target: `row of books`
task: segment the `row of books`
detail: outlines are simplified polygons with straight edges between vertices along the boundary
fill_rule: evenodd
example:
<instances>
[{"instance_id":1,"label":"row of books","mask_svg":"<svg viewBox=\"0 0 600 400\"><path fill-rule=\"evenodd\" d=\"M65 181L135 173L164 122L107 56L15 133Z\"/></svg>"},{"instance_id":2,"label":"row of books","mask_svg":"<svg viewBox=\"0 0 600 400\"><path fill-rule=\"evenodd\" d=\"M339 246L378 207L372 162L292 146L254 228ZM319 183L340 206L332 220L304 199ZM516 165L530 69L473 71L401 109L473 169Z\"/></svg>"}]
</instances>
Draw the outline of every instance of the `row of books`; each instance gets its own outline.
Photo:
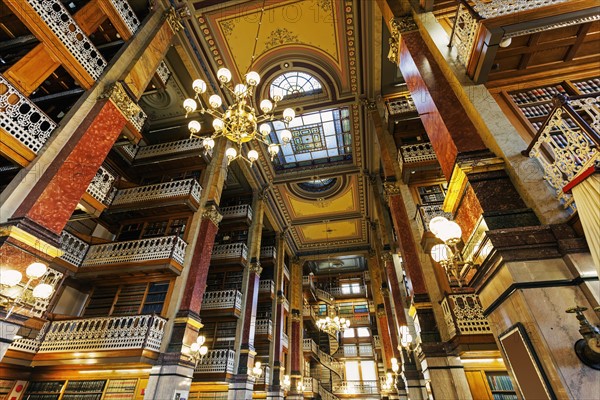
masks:
<instances>
[{"instance_id":1,"label":"row of books","mask_svg":"<svg viewBox=\"0 0 600 400\"><path fill-rule=\"evenodd\" d=\"M514 390L512 383L508 375L496 375L488 374L487 376L488 382L492 391L495 390Z\"/></svg>"},{"instance_id":2,"label":"row of books","mask_svg":"<svg viewBox=\"0 0 600 400\"><path fill-rule=\"evenodd\" d=\"M123 380L110 380L107 388L107 392L133 392L137 384L137 379L125 379Z\"/></svg>"},{"instance_id":3,"label":"row of books","mask_svg":"<svg viewBox=\"0 0 600 400\"><path fill-rule=\"evenodd\" d=\"M493 396L494 400L518 400L517 396L516 394L508 393L494 393Z\"/></svg>"},{"instance_id":4,"label":"row of books","mask_svg":"<svg viewBox=\"0 0 600 400\"><path fill-rule=\"evenodd\" d=\"M29 383L26 393L43 392L60 392L65 382L66 381L34 381Z\"/></svg>"},{"instance_id":5,"label":"row of books","mask_svg":"<svg viewBox=\"0 0 600 400\"><path fill-rule=\"evenodd\" d=\"M106 383L106 380L96 380L94 381L68 381L67 386L64 392L102 392Z\"/></svg>"},{"instance_id":6,"label":"row of books","mask_svg":"<svg viewBox=\"0 0 600 400\"><path fill-rule=\"evenodd\" d=\"M101 400L102 397L102 393L97 393L93 394L87 393L65 393L62 398L62 400Z\"/></svg>"}]
</instances>

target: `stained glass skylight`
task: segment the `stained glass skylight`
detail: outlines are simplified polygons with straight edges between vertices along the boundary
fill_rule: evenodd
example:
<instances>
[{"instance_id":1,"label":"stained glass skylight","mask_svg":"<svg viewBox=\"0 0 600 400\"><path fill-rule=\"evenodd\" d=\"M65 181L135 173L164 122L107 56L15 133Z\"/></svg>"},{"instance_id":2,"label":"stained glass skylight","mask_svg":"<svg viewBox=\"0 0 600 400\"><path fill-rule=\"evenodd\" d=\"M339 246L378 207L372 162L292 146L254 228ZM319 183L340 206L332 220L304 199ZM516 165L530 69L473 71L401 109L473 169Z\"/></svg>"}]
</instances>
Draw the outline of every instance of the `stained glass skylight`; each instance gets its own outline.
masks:
<instances>
[{"instance_id":1,"label":"stained glass skylight","mask_svg":"<svg viewBox=\"0 0 600 400\"><path fill-rule=\"evenodd\" d=\"M289 129L293 135L290 143L282 146L275 160L275 168L280 170L314 165L344 161L352 159L352 139L350 119L350 113L348 107L338 109L330 109L298 115L290 124ZM275 120L272 124L272 130L269 136L270 141L274 143L281 143L281 133L285 128L284 123Z\"/></svg>"},{"instance_id":2,"label":"stained glass skylight","mask_svg":"<svg viewBox=\"0 0 600 400\"><path fill-rule=\"evenodd\" d=\"M281 95L283 99L310 95L322 92L322 88L320 82L313 76L307 73L296 71L292 71L281 74L272 81L270 88L270 97L273 98L273 96L277 94Z\"/></svg>"},{"instance_id":3,"label":"stained glass skylight","mask_svg":"<svg viewBox=\"0 0 600 400\"><path fill-rule=\"evenodd\" d=\"M298 182L298 186L303 189L310 192L321 192L330 189L336 182L336 178L326 178L324 179L317 179L299 183Z\"/></svg>"}]
</instances>

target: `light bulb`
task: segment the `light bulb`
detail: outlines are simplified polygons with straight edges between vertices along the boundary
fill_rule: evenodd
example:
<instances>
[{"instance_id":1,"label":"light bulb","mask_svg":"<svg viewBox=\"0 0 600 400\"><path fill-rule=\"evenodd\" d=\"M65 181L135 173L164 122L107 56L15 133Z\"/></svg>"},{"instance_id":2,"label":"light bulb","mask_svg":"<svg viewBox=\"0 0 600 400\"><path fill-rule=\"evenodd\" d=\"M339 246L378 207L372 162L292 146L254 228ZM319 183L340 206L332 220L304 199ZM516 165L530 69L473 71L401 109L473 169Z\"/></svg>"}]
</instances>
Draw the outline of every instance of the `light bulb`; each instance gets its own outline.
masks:
<instances>
[{"instance_id":1,"label":"light bulb","mask_svg":"<svg viewBox=\"0 0 600 400\"><path fill-rule=\"evenodd\" d=\"M462 231L460 227L456 222L452 221L448 221L443 225L442 225L441 229L438 233L437 237L441 239L441 240L445 242L454 241L459 241L462 235Z\"/></svg>"},{"instance_id":2,"label":"light bulb","mask_svg":"<svg viewBox=\"0 0 600 400\"><path fill-rule=\"evenodd\" d=\"M200 131L201 127L201 125L198 121L194 120L191 120L188 124L188 128L191 133L194 134Z\"/></svg>"},{"instance_id":3,"label":"light bulb","mask_svg":"<svg viewBox=\"0 0 600 400\"><path fill-rule=\"evenodd\" d=\"M222 104L222 100L219 95L214 94L209 97L209 103L212 108L215 109L219 108Z\"/></svg>"},{"instance_id":4,"label":"light bulb","mask_svg":"<svg viewBox=\"0 0 600 400\"><path fill-rule=\"evenodd\" d=\"M213 139L211 138L204 138L202 144L204 148L208 150L212 150L213 149L215 144Z\"/></svg>"},{"instance_id":5,"label":"light bulb","mask_svg":"<svg viewBox=\"0 0 600 400\"><path fill-rule=\"evenodd\" d=\"M217 76L220 82L227 83L231 80L232 75L230 71L226 68L222 68L217 71Z\"/></svg>"},{"instance_id":6,"label":"light bulb","mask_svg":"<svg viewBox=\"0 0 600 400\"><path fill-rule=\"evenodd\" d=\"M196 342L193 342L190 346L190 348L191 352L195 353L199 351L200 347L200 344Z\"/></svg>"},{"instance_id":7,"label":"light bulb","mask_svg":"<svg viewBox=\"0 0 600 400\"><path fill-rule=\"evenodd\" d=\"M206 339L205 336L201 335L197 337L196 342L197 343L200 345L203 345L204 344Z\"/></svg>"},{"instance_id":8,"label":"light bulb","mask_svg":"<svg viewBox=\"0 0 600 400\"><path fill-rule=\"evenodd\" d=\"M255 150L250 150L248 153L248 159L252 162L256 161L258 158L258 152Z\"/></svg>"},{"instance_id":9,"label":"light bulb","mask_svg":"<svg viewBox=\"0 0 600 400\"><path fill-rule=\"evenodd\" d=\"M293 109L291 108L286 108L283 113L283 120L288 123L292 121L295 117L295 113Z\"/></svg>"},{"instance_id":10,"label":"light bulb","mask_svg":"<svg viewBox=\"0 0 600 400\"><path fill-rule=\"evenodd\" d=\"M201 79L197 79L193 81L192 85L193 89L196 93L201 94L206 92L207 86L205 82Z\"/></svg>"},{"instance_id":11,"label":"light bulb","mask_svg":"<svg viewBox=\"0 0 600 400\"><path fill-rule=\"evenodd\" d=\"M398 363L394 363L396 364L392 364L392 370L395 374L396 373L399 371L399 367Z\"/></svg>"},{"instance_id":12,"label":"light bulb","mask_svg":"<svg viewBox=\"0 0 600 400\"><path fill-rule=\"evenodd\" d=\"M183 106L186 112L186 115L190 113L195 111L197 107L197 105L196 101L190 98L184 99Z\"/></svg>"},{"instance_id":13,"label":"light bulb","mask_svg":"<svg viewBox=\"0 0 600 400\"><path fill-rule=\"evenodd\" d=\"M270 134L271 130L271 126L267 123L264 123L259 126L259 132L264 136L266 136Z\"/></svg>"},{"instance_id":14,"label":"light bulb","mask_svg":"<svg viewBox=\"0 0 600 400\"><path fill-rule=\"evenodd\" d=\"M255 368L259 369L260 367L261 369L261 365L262 365L260 361L256 361L255 364Z\"/></svg>"},{"instance_id":15,"label":"light bulb","mask_svg":"<svg viewBox=\"0 0 600 400\"><path fill-rule=\"evenodd\" d=\"M215 118L212 123L212 125L215 131L219 132L219 131L223 130L224 126L224 121L218 118Z\"/></svg>"},{"instance_id":16,"label":"light bulb","mask_svg":"<svg viewBox=\"0 0 600 400\"><path fill-rule=\"evenodd\" d=\"M206 355L208 351L208 347L206 346L201 346L199 350L199 354L202 356Z\"/></svg>"},{"instance_id":17,"label":"light bulb","mask_svg":"<svg viewBox=\"0 0 600 400\"><path fill-rule=\"evenodd\" d=\"M239 97L241 97L245 96L248 90L248 87L244 84L236 84L234 88L234 94Z\"/></svg>"},{"instance_id":18,"label":"light bulb","mask_svg":"<svg viewBox=\"0 0 600 400\"><path fill-rule=\"evenodd\" d=\"M273 110L273 105L271 101L267 99L265 99L260 102L260 108L264 113L268 113Z\"/></svg>"},{"instance_id":19,"label":"light bulb","mask_svg":"<svg viewBox=\"0 0 600 400\"><path fill-rule=\"evenodd\" d=\"M285 129L281 131L281 139L284 144L286 144L290 142L292 138L292 134L290 130Z\"/></svg>"},{"instance_id":20,"label":"light bulb","mask_svg":"<svg viewBox=\"0 0 600 400\"><path fill-rule=\"evenodd\" d=\"M233 159L235 159L237 155L237 152L235 148L231 147L226 150L226 153L225 153L230 163Z\"/></svg>"},{"instance_id":21,"label":"light bulb","mask_svg":"<svg viewBox=\"0 0 600 400\"><path fill-rule=\"evenodd\" d=\"M432 258L438 263L449 260L452 257L451 252L448 247L444 244L435 244L431 249L430 253Z\"/></svg>"},{"instance_id":22,"label":"light bulb","mask_svg":"<svg viewBox=\"0 0 600 400\"><path fill-rule=\"evenodd\" d=\"M253 71L252 71L247 74L246 75L246 81L249 86L257 86L260 81L260 76L257 72Z\"/></svg>"},{"instance_id":23,"label":"light bulb","mask_svg":"<svg viewBox=\"0 0 600 400\"><path fill-rule=\"evenodd\" d=\"M393 357L390 361L392 365L397 364L398 362L397 358Z\"/></svg>"},{"instance_id":24,"label":"light bulb","mask_svg":"<svg viewBox=\"0 0 600 400\"><path fill-rule=\"evenodd\" d=\"M0 285L7 286L15 286L21 281L22 277L22 273L16 270L12 269L8 269L5 267L0 267Z\"/></svg>"},{"instance_id":25,"label":"light bulb","mask_svg":"<svg viewBox=\"0 0 600 400\"><path fill-rule=\"evenodd\" d=\"M15 299L21 296L22 292L22 288L19 286L14 286L6 289L1 292L7 297L13 299Z\"/></svg>"},{"instance_id":26,"label":"light bulb","mask_svg":"<svg viewBox=\"0 0 600 400\"><path fill-rule=\"evenodd\" d=\"M447 222L448 222L447 218L446 218L442 216L437 216L433 218L432 218L429 223L429 230L437 237L442 228L443 225Z\"/></svg>"},{"instance_id":27,"label":"light bulb","mask_svg":"<svg viewBox=\"0 0 600 400\"><path fill-rule=\"evenodd\" d=\"M499 47L504 48L506 48L510 46L512 42L512 38L509 37L504 39L499 43Z\"/></svg>"},{"instance_id":28,"label":"light bulb","mask_svg":"<svg viewBox=\"0 0 600 400\"><path fill-rule=\"evenodd\" d=\"M51 295L53 291L53 287L50 285L45 283L41 283L36 286L33 290L33 297L37 299L48 299Z\"/></svg>"},{"instance_id":29,"label":"light bulb","mask_svg":"<svg viewBox=\"0 0 600 400\"><path fill-rule=\"evenodd\" d=\"M42 277L46 272L48 267L44 264L39 262L34 262L27 267L26 271L26 275L30 278L34 278L34 279Z\"/></svg>"}]
</instances>

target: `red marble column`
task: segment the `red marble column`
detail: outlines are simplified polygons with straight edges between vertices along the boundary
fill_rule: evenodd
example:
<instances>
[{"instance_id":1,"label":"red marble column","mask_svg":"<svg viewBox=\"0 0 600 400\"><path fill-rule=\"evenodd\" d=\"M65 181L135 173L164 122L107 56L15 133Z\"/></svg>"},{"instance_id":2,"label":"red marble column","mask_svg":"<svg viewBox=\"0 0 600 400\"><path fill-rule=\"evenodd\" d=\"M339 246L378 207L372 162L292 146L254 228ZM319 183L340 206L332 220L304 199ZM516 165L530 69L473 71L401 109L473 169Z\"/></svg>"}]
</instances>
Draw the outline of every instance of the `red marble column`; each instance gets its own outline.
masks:
<instances>
[{"instance_id":1,"label":"red marble column","mask_svg":"<svg viewBox=\"0 0 600 400\"><path fill-rule=\"evenodd\" d=\"M407 325L406 315L404 310L404 306L402 300L402 293L392 256L390 253L384 253L383 257L385 271L386 271L388 286L390 292L391 300L394 306L396 321L400 326Z\"/></svg>"},{"instance_id":2,"label":"red marble column","mask_svg":"<svg viewBox=\"0 0 600 400\"><path fill-rule=\"evenodd\" d=\"M292 375L297 377L301 375L301 367L303 350L302 349L302 340L303 342L302 333L300 327L301 318L302 318L300 310L294 309L293 308L291 317L292 321L291 326L291 336L289 337L290 345L291 376Z\"/></svg>"},{"instance_id":3,"label":"red marble column","mask_svg":"<svg viewBox=\"0 0 600 400\"><path fill-rule=\"evenodd\" d=\"M248 266L249 272L245 307L243 311L243 319L241 343L241 349L240 360L238 366L238 374L247 374L253 363L249 358L249 353L254 350L255 327L256 321L256 315L258 300L260 273L262 270L258 261L254 261Z\"/></svg>"},{"instance_id":4,"label":"red marble column","mask_svg":"<svg viewBox=\"0 0 600 400\"><path fill-rule=\"evenodd\" d=\"M383 287L381 289L384 302L384 306L387 320L393 357L394 357L400 360L399 342L398 333L398 329L395 322L394 314L390 298L390 293L388 287Z\"/></svg>"},{"instance_id":5,"label":"red marble column","mask_svg":"<svg viewBox=\"0 0 600 400\"><path fill-rule=\"evenodd\" d=\"M283 292L279 291L278 292L277 304L275 312L275 321L274 342L273 361L274 365L273 372L273 379L272 381L274 386L280 385L280 375L281 363L282 347L282 343L281 339L284 332L283 328L284 320L284 310L283 303L285 299Z\"/></svg>"},{"instance_id":6,"label":"red marble column","mask_svg":"<svg viewBox=\"0 0 600 400\"><path fill-rule=\"evenodd\" d=\"M381 341L382 349L384 354L384 358L385 364L386 369L391 369L391 358L395 357L394 347L391 339L389 326L388 319L385 308L384 304L377 305L377 309L376 313L379 325L379 334Z\"/></svg>"}]
</instances>

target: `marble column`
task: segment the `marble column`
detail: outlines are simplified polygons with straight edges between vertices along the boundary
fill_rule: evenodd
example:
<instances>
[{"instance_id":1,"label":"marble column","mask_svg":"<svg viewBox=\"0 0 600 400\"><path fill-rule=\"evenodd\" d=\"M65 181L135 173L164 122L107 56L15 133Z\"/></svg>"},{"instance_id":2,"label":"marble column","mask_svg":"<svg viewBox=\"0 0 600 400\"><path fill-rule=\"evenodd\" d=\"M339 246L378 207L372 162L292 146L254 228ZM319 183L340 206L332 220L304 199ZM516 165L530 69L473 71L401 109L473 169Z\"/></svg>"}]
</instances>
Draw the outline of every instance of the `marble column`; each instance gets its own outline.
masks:
<instances>
[{"instance_id":1,"label":"marble column","mask_svg":"<svg viewBox=\"0 0 600 400\"><path fill-rule=\"evenodd\" d=\"M407 322L404 303L406 299L403 295L399 282L392 254L389 252L384 252L382 256L382 260L384 264L384 269L386 273L387 281L387 285L389 289L390 297L393 304L395 319L398 326L406 326Z\"/></svg>"},{"instance_id":2,"label":"marble column","mask_svg":"<svg viewBox=\"0 0 600 400\"><path fill-rule=\"evenodd\" d=\"M429 376L432 391L435 398L441 398L451 400L469 400L473 399L468 383L463 366L459 357L455 356L441 356L439 357L427 357L426 364L426 370Z\"/></svg>"},{"instance_id":3,"label":"marble column","mask_svg":"<svg viewBox=\"0 0 600 400\"><path fill-rule=\"evenodd\" d=\"M273 305L274 311L274 326L273 339L271 345L270 363L272 373L271 382L267 382L268 387L267 396L268 399L283 399L284 394L281 385L281 379L286 367L282 365L282 336L284 332L284 324L285 320L284 315L285 310L283 305L285 298L283 291L285 252L285 242L283 234L277 233L276 238L277 258L275 268L275 287L277 291L277 295Z\"/></svg>"},{"instance_id":4,"label":"marble column","mask_svg":"<svg viewBox=\"0 0 600 400\"><path fill-rule=\"evenodd\" d=\"M301 324L302 322L302 314L300 309L292 309L291 314L291 334L289 338L290 344L290 365L291 387L287 397L290 400L296 400L303 399L304 397L303 393L298 393L296 388L297 388L298 383L302 381L303 353L302 341L303 341Z\"/></svg>"}]
</instances>

